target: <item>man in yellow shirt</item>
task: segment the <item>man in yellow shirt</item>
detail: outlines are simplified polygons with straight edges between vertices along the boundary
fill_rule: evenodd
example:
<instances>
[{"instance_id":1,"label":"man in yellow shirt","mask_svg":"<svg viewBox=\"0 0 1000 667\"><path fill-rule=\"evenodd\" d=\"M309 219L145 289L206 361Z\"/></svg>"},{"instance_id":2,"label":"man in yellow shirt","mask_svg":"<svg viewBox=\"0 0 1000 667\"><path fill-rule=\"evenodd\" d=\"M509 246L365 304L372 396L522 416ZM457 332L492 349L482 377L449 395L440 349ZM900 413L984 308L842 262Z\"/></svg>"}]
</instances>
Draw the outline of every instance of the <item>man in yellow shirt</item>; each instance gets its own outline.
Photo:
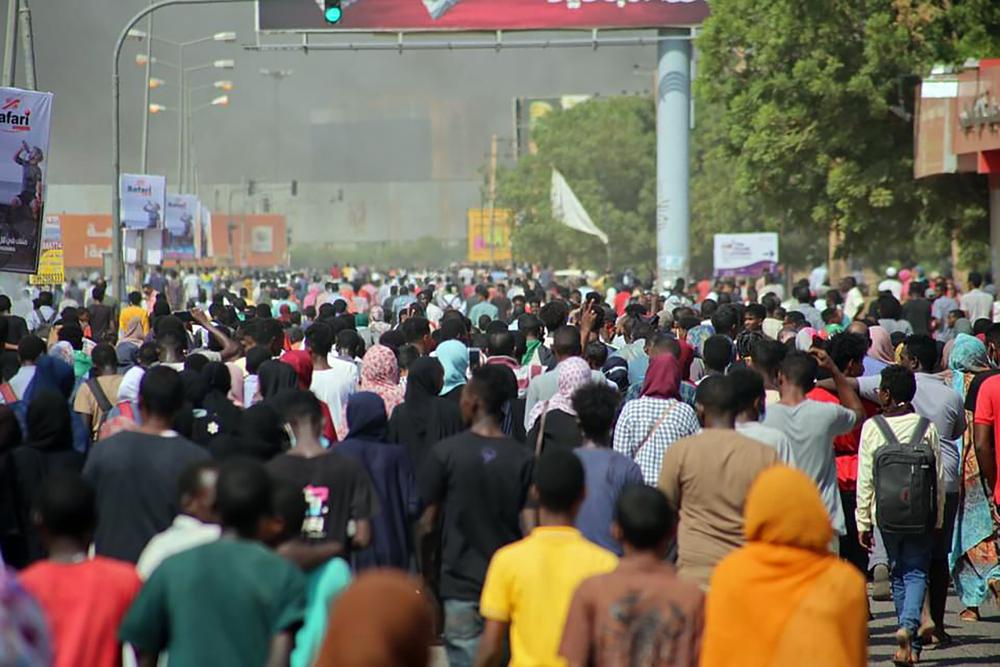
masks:
<instances>
[{"instance_id":1,"label":"man in yellow shirt","mask_svg":"<svg viewBox=\"0 0 1000 667\"><path fill-rule=\"evenodd\" d=\"M142 294L136 290L128 294L128 305L122 309L119 319L119 326L118 330L120 335L128 331L128 325L131 320L135 318L139 318L142 324L143 334L148 334L149 330L149 315L146 309L142 307Z\"/></svg>"},{"instance_id":2,"label":"man in yellow shirt","mask_svg":"<svg viewBox=\"0 0 1000 667\"><path fill-rule=\"evenodd\" d=\"M497 667L503 659L504 641L509 634L512 666L563 666L567 662L557 654L572 596L581 582L592 576L613 571L618 559L610 552L586 540L574 526L575 518L585 496L584 469L579 459L569 450L553 450L541 457L536 465L535 482L540 504L539 525L528 537L502 548L495 553L488 568L480 602L480 613L486 620L476 663L477 667Z\"/></svg>"}]
</instances>

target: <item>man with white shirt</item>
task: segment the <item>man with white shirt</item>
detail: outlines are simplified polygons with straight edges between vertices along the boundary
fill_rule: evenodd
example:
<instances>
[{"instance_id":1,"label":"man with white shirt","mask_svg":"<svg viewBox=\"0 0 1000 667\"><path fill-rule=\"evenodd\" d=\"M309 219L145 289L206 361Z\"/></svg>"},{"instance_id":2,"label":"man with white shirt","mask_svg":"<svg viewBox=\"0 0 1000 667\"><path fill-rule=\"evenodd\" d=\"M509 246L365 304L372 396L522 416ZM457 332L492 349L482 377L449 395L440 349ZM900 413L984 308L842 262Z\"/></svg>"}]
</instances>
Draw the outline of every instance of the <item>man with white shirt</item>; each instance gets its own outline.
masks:
<instances>
[{"instance_id":1,"label":"man with white shirt","mask_svg":"<svg viewBox=\"0 0 1000 667\"><path fill-rule=\"evenodd\" d=\"M840 290L844 299L843 313L851 320L853 320L857 317L864 305L864 297L857 285L856 279L852 276L847 276L842 279L840 283Z\"/></svg>"},{"instance_id":2,"label":"man with white shirt","mask_svg":"<svg viewBox=\"0 0 1000 667\"><path fill-rule=\"evenodd\" d=\"M331 353L334 342L333 329L323 321L316 321L306 333L306 347L311 353L313 364L313 374L310 388L319 400L327 404L339 440L346 437L348 429L346 422L346 408L349 397L358 390L359 378L358 366L351 360L341 358Z\"/></svg>"},{"instance_id":3,"label":"man with white shirt","mask_svg":"<svg viewBox=\"0 0 1000 667\"><path fill-rule=\"evenodd\" d=\"M966 313L966 317L973 323L980 319L987 319L992 320L993 310L993 297L988 293L980 289L983 281L982 275L977 272L971 272L968 277L968 282L971 289L960 297L961 309Z\"/></svg>"},{"instance_id":4,"label":"man with white shirt","mask_svg":"<svg viewBox=\"0 0 1000 667\"><path fill-rule=\"evenodd\" d=\"M143 550L136 565L136 572L143 581L147 580L156 568L169 557L190 549L219 539L221 531L215 511L215 490L218 468L214 461L208 460L192 464L179 476L178 487L180 499L180 512L174 519L170 527L152 538Z\"/></svg>"},{"instance_id":5,"label":"man with white shirt","mask_svg":"<svg viewBox=\"0 0 1000 667\"><path fill-rule=\"evenodd\" d=\"M897 270L893 267L888 267L885 272L886 278L878 284L877 289L879 293L888 292L892 294L897 300L901 300L902 294L902 284L897 278Z\"/></svg>"},{"instance_id":6,"label":"man with white shirt","mask_svg":"<svg viewBox=\"0 0 1000 667\"><path fill-rule=\"evenodd\" d=\"M27 335L18 344L18 356L20 363L20 367L4 388L0 389L0 399L4 403L9 403L22 399L35 374L35 364L38 358L46 352L46 343L39 337L32 335Z\"/></svg>"},{"instance_id":7,"label":"man with white shirt","mask_svg":"<svg viewBox=\"0 0 1000 667\"><path fill-rule=\"evenodd\" d=\"M41 291L38 296L36 306L29 314L27 318L28 329L32 332L36 332L43 326L50 326L55 321L57 314L53 306L54 301L52 292L46 291Z\"/></svg>"}]
</instances>

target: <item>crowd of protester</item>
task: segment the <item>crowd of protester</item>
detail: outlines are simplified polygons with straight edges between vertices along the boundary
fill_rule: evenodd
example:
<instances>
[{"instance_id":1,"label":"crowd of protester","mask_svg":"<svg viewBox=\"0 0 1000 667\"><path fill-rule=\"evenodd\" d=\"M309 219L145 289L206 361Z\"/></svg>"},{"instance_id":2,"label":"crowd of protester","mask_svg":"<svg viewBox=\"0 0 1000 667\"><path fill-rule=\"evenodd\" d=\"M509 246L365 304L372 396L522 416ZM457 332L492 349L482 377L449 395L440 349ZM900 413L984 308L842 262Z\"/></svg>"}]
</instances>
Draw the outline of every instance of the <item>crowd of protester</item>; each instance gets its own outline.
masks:
<instances>
[{"instance_id":1,"label":"crowd of protester","mask_svg":"<svg viewBox=\"0 0 1000 667\"><path fill-rule=\"evenodd\" d=\"M141 288L117 300L101 279L73 279L60 291L0 298L0 551L3 557L3 650L25 658L16 664L137 665L427 665L431 646L440 641L450 665L866 665L869 598L894 601L898 622L896 664L915 664L925 649L948 644L945 602L952 586L964 606L956 621L978 622L980 606L1000 596L1000 458L1000 313L989 278L972 273L962 294L954 281L891 269L867 298L851 276L832 288L821 269L787 289L775 276L685 284L657 293L626 274L613 281L559 278L550 271L457 270L418 275L334 266L327 274L152 271Z\"/></svg>"}]
</instances>

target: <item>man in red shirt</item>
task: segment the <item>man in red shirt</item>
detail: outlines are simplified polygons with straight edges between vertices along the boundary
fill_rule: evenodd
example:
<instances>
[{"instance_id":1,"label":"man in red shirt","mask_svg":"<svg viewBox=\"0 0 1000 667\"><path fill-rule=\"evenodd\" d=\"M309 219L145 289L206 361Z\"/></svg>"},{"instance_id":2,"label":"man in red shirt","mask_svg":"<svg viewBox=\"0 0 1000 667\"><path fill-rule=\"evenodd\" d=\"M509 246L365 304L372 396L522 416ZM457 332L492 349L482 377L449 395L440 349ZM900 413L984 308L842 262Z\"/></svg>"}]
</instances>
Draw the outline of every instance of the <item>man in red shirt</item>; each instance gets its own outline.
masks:
<instances>
[{"instance_id":1,"label":"man in red shirt","mask_svg":"<svg viewBox=\"0 0 1000 667\"><path fill-rule=\"evenodd\" d=\"M38 527L49 557L24 570L20 576L21 583L41 605L51 629L55 651L54 667L116 667L121 664L122 648L117 636L118 627L141 586L140 580L131 564L99 556L88 560L87 553L96 523L96 501L93 489L77 473L52 473L41 488L36 507Z\"/></svg>"},{"instance_id":2,"label":"man in red shirt","mask_svg":"<svg viewBox=\"0 0 1000 667\"><path fill-rule=\"evenodd\" d=\"M833 441L839 489L844 510L847 534L840 538L840 554L864 573L868 571L868 555L859 545L854 515L856 502L855 495L858 471L858 455L861 431L864 421L858 423L853 431L835 437ZM828 352L832 360L846 377L860 377L863 373L863 362L868 346L867 340L859 334L842 333L835 336L830 340ZM836 404L841 404L836 393L818 386L806 394L807 399ZM866 418L878 413L878 405L870 401L862 400ZM877 599L888 598L888 590L879 590Z\"/></svg>"},{"instance_id":3,"label":"man in red shirt","mask_svg":"<svg viewBox=\"0 0 1000 667\"><path fill-rule=\"evenodd\" d=\"M976 401L974 420L974 439L977 458L982 476L988 491L992 493L994 502L1000 507L1000 486L997 481L1000 476L1000 458L996 455L1000 449L997 445L997 439L1000 435L1000 385L1000 374L987 379L981 384Z\"/></svg>"}]
</instances>

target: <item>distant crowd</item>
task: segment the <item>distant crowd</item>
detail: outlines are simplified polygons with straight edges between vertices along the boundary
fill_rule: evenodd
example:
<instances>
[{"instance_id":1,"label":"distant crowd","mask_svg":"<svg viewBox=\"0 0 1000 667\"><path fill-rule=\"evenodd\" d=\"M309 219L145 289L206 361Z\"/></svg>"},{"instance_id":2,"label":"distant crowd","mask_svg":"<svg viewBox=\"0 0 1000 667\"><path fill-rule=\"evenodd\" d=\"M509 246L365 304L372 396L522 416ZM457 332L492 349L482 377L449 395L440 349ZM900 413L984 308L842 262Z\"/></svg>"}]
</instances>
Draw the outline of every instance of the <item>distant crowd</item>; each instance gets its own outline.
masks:
<instances>
[{"instance_id":1,"label":"distant crowd","mask_svg":"<svg viewBox=\"0 0 1000 667\"><path fill-rule=\"evenodd\" d=\"M452 665L866 665L869 596L894 602L898 620L896 664L916 664L925 648L948 645L945 602L952 587L962 601L961 621L979 622L981 606L1000 597L1000 458L1000 310L990 278L973 272L964 282L893 267L867 293L851 275L832 283L822 266L792 285L773 274L653 288L632 276L570 276L539 268L478 269L470 266L419 274L338 265L322 272L153 271L119 300L99 276L74 278L57 290L0 295L0 550L4 563L0 648L25 658L19 664L138 665L427 665L438 642Z\"/></svg>"}]
</instances>

